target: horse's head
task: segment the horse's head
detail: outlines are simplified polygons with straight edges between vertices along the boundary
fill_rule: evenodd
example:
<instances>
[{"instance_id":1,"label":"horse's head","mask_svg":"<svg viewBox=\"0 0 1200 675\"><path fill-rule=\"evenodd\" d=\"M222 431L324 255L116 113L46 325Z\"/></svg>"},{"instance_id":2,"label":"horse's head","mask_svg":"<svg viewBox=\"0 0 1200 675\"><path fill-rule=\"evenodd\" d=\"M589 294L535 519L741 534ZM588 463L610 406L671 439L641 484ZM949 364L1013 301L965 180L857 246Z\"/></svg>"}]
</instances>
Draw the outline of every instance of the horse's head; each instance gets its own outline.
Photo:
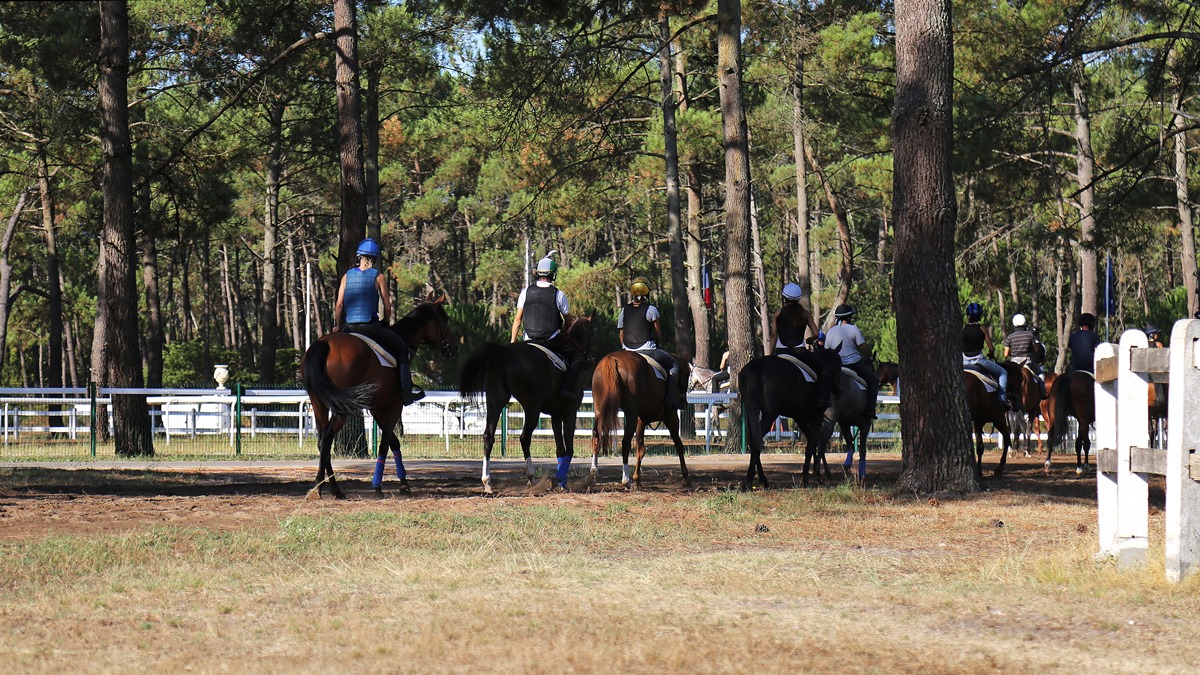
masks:
<instances>
[{"instance_id":1,"label":"horse's head","mask_svg":"<svg viewBox=\"0 0 1200 675\"><path fill-rule=\"evenodd\" d=\"M445 309L446 299L444 294L435 298L430 294L424 301L396 323L394 327L414 349L422 344L427 344L437 347L448 357L453 357L456 352L458 341L450 326L448 314Z\"/></svg>"},{"instance_id":2,"label":"horse's head","mask_svg":"<svg viewBox=\"0 0 1200 675\"><path fill-rule=\"evenodd\" d=\"M591 363L591 351L594 334L593 315L588 316L568 315L564 323L564 330L569 339L573 341Z\"/></svg>"}]
</instances>

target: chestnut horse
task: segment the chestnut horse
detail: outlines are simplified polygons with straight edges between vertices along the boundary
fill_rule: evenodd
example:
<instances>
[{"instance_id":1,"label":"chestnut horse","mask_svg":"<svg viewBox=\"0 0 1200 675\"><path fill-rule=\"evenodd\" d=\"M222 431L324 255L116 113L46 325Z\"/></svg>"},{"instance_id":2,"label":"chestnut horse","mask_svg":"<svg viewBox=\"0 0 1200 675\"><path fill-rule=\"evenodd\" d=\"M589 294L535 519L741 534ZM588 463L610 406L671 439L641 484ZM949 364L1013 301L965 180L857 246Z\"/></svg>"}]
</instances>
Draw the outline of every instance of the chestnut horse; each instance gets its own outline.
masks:
<instances>
[{"instance_id":1,"label":"chestnut horse","mask_svg":"<svg viewBox=\"0 0 1200 675\"><path fill-rule=\"evenodd\" d=\"M310 399L316 424L320 456L316 484L309 492L309 497L319 497L326 481L335 498L342 499L344 495L336 481L331 462L331 447L335 437L350 417L368 408L381 430L373 488L381 489L382 465L392 448L402 489L407 489L406 476L394 428L400 418L403 406L398 375L395 368L382 365L377 355L364 341L350 333L337 332L323 336L311 345L300 362L301 379ZM412 351L424 343L439 347L446 356L454 356L456 345L443 304L445 295L423 303L389 327L402 337Z\"/></svg>"},{"instance_id":2,"label":"chestnut horse","mask_svg":"<svg viewBox=\"0 0 1200 675\"><path fill-rule=\"evenodd\" d=\"M1090 449L1089 427L1095 422L1095 405L1094 376L1090 372L1079 370L1071 370L1055 378L1049 392L1047 421L1049 428L1047 457L1044 464L1045 472L1049 474L1053 449L1062 443L1068 430L1068 415L1075 417L1078 422L1078 429L1075 441L1077 459L1076 474L1082 474L1085 467L1090 467L1089 453Z\"/></svg>"},{"instance_id":3,"label":"chestnut horse","mask_svg":"<svg viewBox=\"0 0 1200 675\"><path fill-rule=\"evenodd\" d=\"M635 434L637 448L636 463L632 477L632 488L640 489L641 466L645 453L644 432L647 424L662 421L667 428L679 458L683 485L690 486L683 444L679 434L679 409L664 407L666 382L658 378L646 357L632 351L617 351L604 356L597 364L592 377L592 392L595 415L593 430L593 453L591 472L594 476L598 471L598 458L601 451L608 452L611 442L611 433L617 426L617 409L625 412L624 433L622 439L622 487L630 487L629 458L632 440ZM679 367L677 382L679 401L686 401L686 386L689 381L689 358L676 357Z\"/></svg>"},{"instance_id":4,"label":"chestnut horse","mask_svg":"<svg viewBox=\"0 0 1200 675\"><path fill-rule=\"evenodd\" d=\"M578 393L569 399L561 397L564 372L556 367L540 348L527 342L504 344L485 342L466 362L460 376L459 393L466 398L484 394L486 409L482 479L485 494L493 494L490 478L490 460L500 416L511 398L515 398L524 411L525 419L520 437L529 484L535 476L530 453L530 444L541 413L550 415L558 462L555 485L566 490L568 472L573 453L573 443L581 397ZM565 320L562 330L586 356L590 352L593 335L592 318L570 315Z\"/></svg>"},{"instance_id":5,"label":"chestnut horse","mask_svg":"<svg viewBox=\"0 0 1200 675\"><path fill-rule=\"evenodd\" d=\"M984 450L983 445L983 425L991 423L995 431L1001 433L1002 445L1000 462L995 470L995 476L1002 476L1006 463L1007 453L1011 443L1010 429L1008 424L1006 408L1000 404L999 391L987 391L982 381L975 375L963 369L963 381L966 392L967 401L975 437L977 478L983 480L982 462Z\"/></svg>"},{"instance_id":6,"label":"chestnut horse","mask_svg":"<svg viewBox=\"0 0 1200 675\"><path fill-rule=\"evenodd\" d=\"M779 356L758 356L745 365L738 374L739 394L742 400L742 413L745 424L746 442L750 452L748 473L742 485L743 490L751 489L756 471L763 487L767 489L768 483L761 462L764 436L779 415L792 418L807 440L801 483L807 488L809 481L809 468L820 444L820 434L824 418L821 409L817 407L817 384L806 379L799 369ZM841 365L836 352L818 347L813 352L829 363L830 370L837 373Z\"/></svg>"}]
</instances>

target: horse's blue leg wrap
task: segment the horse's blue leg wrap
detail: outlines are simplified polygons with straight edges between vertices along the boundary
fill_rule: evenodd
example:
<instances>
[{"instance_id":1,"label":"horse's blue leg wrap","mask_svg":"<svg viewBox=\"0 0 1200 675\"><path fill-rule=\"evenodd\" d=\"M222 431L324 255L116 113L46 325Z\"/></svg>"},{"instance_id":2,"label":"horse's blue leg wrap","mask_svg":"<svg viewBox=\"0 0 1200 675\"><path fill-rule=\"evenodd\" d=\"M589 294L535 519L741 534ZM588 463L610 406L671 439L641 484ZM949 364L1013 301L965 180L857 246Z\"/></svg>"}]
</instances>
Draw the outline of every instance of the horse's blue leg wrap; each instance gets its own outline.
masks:
<instances>
[{"instance_id":1,"label":"horse's blue leg wrap","mask_svg":"<svg viewBox=\"0 0 1200 675\"><path fill-rule=\"evenodd\" d=\"M865 458L860 459L858 470L858 475L859 479L865 479L866 467L866 462Z\"/></svg>"},{"instance_id":2,"label":"horse's blue leg wrap","mask_svg":"<svg viewBox=\"0 0 1200 675\"><path fill-rule=\"evenodd\" d=\"M372 485L373 488L380 488L382 484L382 478L385 466L385 458L380 456L377 460L374 470Z\"/></svg>"},{"instance_id":3,"label":"horse's blue leg wrap","mask_svg":"<svg viewBox=\"0 0 1200 675\"><path fill-rule=\"evenodd\" d=\"M558 468L556 474L556 478L557 484L563 487L567 486L566 482L572 457L558 457Z\"/></svg>"}]
</instances>

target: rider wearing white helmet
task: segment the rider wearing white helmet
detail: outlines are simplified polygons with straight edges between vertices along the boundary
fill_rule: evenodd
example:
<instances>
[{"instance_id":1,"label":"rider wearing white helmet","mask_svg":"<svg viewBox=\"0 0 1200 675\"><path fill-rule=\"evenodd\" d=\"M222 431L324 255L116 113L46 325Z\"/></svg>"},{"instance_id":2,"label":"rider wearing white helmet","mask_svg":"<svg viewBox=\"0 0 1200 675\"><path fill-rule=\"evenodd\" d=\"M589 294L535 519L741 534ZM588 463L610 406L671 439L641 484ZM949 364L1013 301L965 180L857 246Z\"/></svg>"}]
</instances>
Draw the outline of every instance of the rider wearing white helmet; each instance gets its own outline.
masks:
<instances>
[{"instance_id":1,"label":"rider wearing white helmet","mask_svg":"<svg viewBox=\"0 0 1200 675\"><path fill-rule=\"evenodd\" d=\"M803 295L802 287L795 283L788 283L783 287L782 295L784 302L772 321L770 338L771 354L788 354L800 359L817 373L817 406L822 409L831 406L831 394L833 383L832 369L826 361L804 348L806 331L810 338L815 341L820 332L810 311L799 302Z\"/></svg>"},{"instance_id":2,"label":"rider wearing white helmet","mask_svg":"<svg viewBox=\"0 0 1200 675\"><path fill-rule=\"evenodd\" d=\"M563 398L571 400L579 397L576 387L578 379L586 365L586 356L562 331L565 316L569 313L569 304L565 294L554 286L558 265L552 256L558 252L553 250L537 263L535 270L536 283L521 291L517 303L517 309L511 329L510 342L516 343L520 327L524 324L524 340L541 344L563 357L568 363L560 394Z\"/></svg>"},{"instance_id":3,"label":"rider wearing white helmet","mask_svg":"<svg viewBox=\"0 0 1200 675\"><path fill-rule=\"evenodd\" d=\"M1005 359L1026 367L1033 371L1038 377L1039 384L1045 398L1045 387L1042 370L1034 356L1040 344L1036 334L1027 324L1026 317L1019 313L1013 316L1012 323L1015 329L1003 339Z\"/></svg>"},{"instance_id":4,"label":"rider wearing white helmet","mask_svg":"<svg viewBox=\"0 0 1200 675\"><path fill-rule=\"evenodd\" d=\"M664 407L669 408L681 408L678 389L678 361L668 352L659 347L661 340L660 315L659 310L649 302L649 281L644 277L637 277L631 282L630 291L631 301L621 309L617 323L619 339L624 350L642 353L654 359L668 371Z\"/></svg>"},{"instance_id":5,"label":"rider wearing white helmet","mask_svg":"<svg viewBox=\"0 0 1200 675\"><path fill-rule=\"evenodd\" d=\"M358 246L359 265L345 272L340 282L335 303L334 331L344 330L365 335L381 345L396 358L398 375L405 406L425 397L425 392L412 384L410 365L411 349L395 331L389 328L393 316L391 300L386 287L386 279L382 271L374 267L376 259L380 257L381 246L371 238L365 238ZM378 312L380 303L383 308L382 317Z\"/></svg>"}]
</instances>

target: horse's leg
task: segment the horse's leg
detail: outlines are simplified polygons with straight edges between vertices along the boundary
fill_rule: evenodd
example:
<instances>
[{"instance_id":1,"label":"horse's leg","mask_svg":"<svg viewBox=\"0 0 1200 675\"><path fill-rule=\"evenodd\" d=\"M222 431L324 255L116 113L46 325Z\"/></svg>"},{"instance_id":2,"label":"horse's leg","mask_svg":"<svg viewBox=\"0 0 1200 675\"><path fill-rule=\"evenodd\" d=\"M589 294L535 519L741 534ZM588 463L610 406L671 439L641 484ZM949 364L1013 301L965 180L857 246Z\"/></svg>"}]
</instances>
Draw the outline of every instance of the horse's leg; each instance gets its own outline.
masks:
<instances>
[{"instance_id":1,"label":"horse's leg","mask_svg":"<svg viewBox=\"0 0 1200 675\"><path fill-rule=\"evenodd\" d=\"M983 422L975 422L975 429L976 453L976 475L981 484L983 483L982 463L984 451L983 442Z\"/></svg>"},{"instance_id":2,"label":"horse's leg","mask_svg":"<svg viewBox=\"0 0 1200 675\"><path fill-rule=\"evenodd\" d=\"M557 469L555 479L555 486L567 491L568 487L567 480L570 466L573 456L573 443L574 427L567 419L552 415L551 424L553 428L556 446Z\"/></svg>"},{"instance_id":3,"label":"horse's leg","mask_svg":"<svg viewBox=\"0 0 1200 675\"><path fill-rule=\"evenodd\" d=\"M998 430L1001 435L1001 440L1002 446L1001 453L1001 457L998 465L994 472L995 477L1001 477L1005 469L1007 456L1011 442L1011 432L1005 419L1004 422Z\"/></svg>"},{"instance_id":4,"label":"horse's leg","mask_svg":"<svg viewBox=\"0 0 1200 675\"><path fill-rule=\"evenodd\" d=\"M332 419L327 419L322 423L322 417L317 415L319 456L318 463L318 470L315 484L306 495L306 499L320 499L326 477L327 468L330 464L331 447L337 430L341 426Z\"/></svg>"},{"instance_id":5,"label":"horse's leg","mask_svg":"<svg viewBox=\"0 0 1200 675\"><path fill-rule=\"evenodd\" d=\"M483 434L484 448L481 477L484 494L489 495L494 494L490 479L490 460L496 437L496 430L500 416L504 408L504 404L499 402L495 399L489 397L486 403L486 418Z\"/></svg>"},{"instance_id":6,"label":"horse's leg","mask_svg":"<svg viewBox=\"0 0 1200 675\"><path fill-rule=\"evenodd\" d=\"M629 458L633 441L637 421L636 417L631 414L625 416L625 422L622 437L622 477L620 485L630 489L633 485L633 477L630 470L629 463Z\"/></svg>"},{"instance_id":7,"label":"horse's leg","mask_svg":"<svg viewBox=\"0 0 1200 675\"><path fill-rule=\"evenodd\" d=\"M868 417L857 429L856 440L859 452L858 481L861 484L865 483L866 467L866 445L872 425L872 420Z\"/></svg>"},{"instance_id":8,"label":"horse's leg","mask_svg":"<svg viewBox=\"0 0 1200 675\"><path fill-rule=\"evenodd\" d=\"M680 421L676 410L669 410L665 416L665 423L668 429L672 441L676 448L680 463L682 481L685 487L691 486L685 459L685 449L679 433Z\"/></svg>"},{"instance_id":9,"label":"horse's leg","mask_svg":"<svg viewBox=\"0 0 1200 675\"><path fill-rule=\"evenodd\" d=\"M746 424L747 444L750 456L746 478L742 484L741 489L745 491L752 490L756 467L761 471L761 466L759 459L762 448L763 420L764 412L742 409L745 416ZM763 475L764 490L766 488L765 475Z\"/></svg>"},{"instance_id":10,"label":"horse's leg","mask_svg":"<svg viewBox=\"0 0 1200 675\"><path fill-rule=\"evenodd\" d=\"M636 441L636 463L633 475L633 482L637 490L640 490L641 465L645 454L645 445L644 438L645 424L640 417L633 415L636 419L636 429L635 433Z\"/></svg>"},{"instance_id":11,"label":"horse's leg","mask_svg":"<svg viewBox=\"0 0 1200 675\"><path fill-rule=\"evenodd\" d=\"M533 485L534 471L531 456L531 452L530 448L533 435L539 420L539 414L527 410L524 425L520 437L520 441L526 466L527 478L527 484Z\"/></svg>"}]
</instances>

